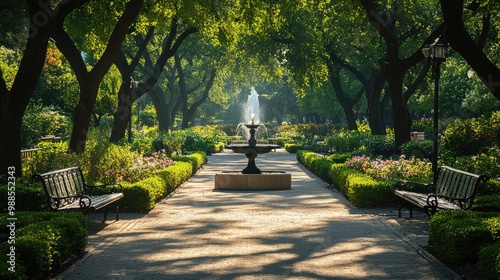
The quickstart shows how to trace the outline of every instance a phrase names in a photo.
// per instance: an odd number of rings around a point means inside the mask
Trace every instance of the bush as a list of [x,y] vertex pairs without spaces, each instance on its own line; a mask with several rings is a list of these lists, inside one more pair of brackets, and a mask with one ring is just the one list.
[[442,261],[449,264],[477,263],[478,253],[482,245],[493,242],[493,240],[499,237],[499,232],[500,228],[499,223],[500,216],[496,213],[491,213],[455,210],[450,210],[446,211],[440,211],[431,217],[429,224],[429,244],[434,255]]
[[21,146],[26,149],[35,147],[40,142],[42,137],[48,135],[56,135],[63,136],[67,133],[66,128],[70,126],[70,120],[62,114],[53,106],[45,106],[40,102],[30,102],[23,116],[23,121],[21,135]]
[[348,177],[346,189],[347,189],[347,196],[349,200],[354,206],[363,208],[376,207],[383,207],[397,205],[397,201],[393,194],[394,186],[396,182],[395,180],[376,180],[366,175],[353,173]]
[[186,162],[190,162],[192,166],[192,175],[193,175],[207,162],[207,158],[204,152],[198,152],[189,155],[179,156],[173,158],[173,160],[177,161]]
[[329,147],[337,153],[343,153],[352,152],[359,149],[361,147],[362,143],[366,136],[363,134],[357,131],[340,130],[340,131],[327,138],[327,142]]
[[423,141],[412,141],[404,143],[400,148],[401,153],[405,155],[407,158],[416,157],[420,159],[427,159],[431,158],[432,154],[433,145],[433,141],[429,140],[425,140]]
[[[193,160],[186,159],[186,162],[178,161],[174,164],[160,171],[155,175],[141,181],[133,183],[122,182],[124,197],[121,203],[121,208],[126,212],[148,212],[155,207],[156,203],[178,187],[192,175],[193,169]],[[191,158],[198,158],[196,155]]]
[[297,153],[298,150],[302,148],[302,144],[298,144],[288,143],[284,145],[285,150],[288,152],[294,154],[292,153]]
[[473,204],[471,208],[472,211],[485,212],[500,212],[500,194],[496,194],[498,195],[479,195],[475,197]]
[[59,142],[55,143],[51,142],[42,142],[37,146],[40,150],[36,153],[24,163],[25,175],[29,177],[28,180],[35,174],[48,172],[54,170],[61,169],[73,166],[77,166],[79,162],[78,156],[72,153],[68,153],[68,144],[65,142]]
[[441,147],[452,156],[460,156],[475,155],[486,152],[488,148],[492,146],[493,138],[488,127],[488,122],[484,120],[478,120],[473,118],[471,119],[463,119],[465,120],[458,119],[451,123],[443,133],[441,137]]
[[497,242],[483,246],[479,253],[478,268],[481,279],[486,280],[495,280],[499,279],[500,273],[500,242]]
[[[7,254],[0,255],[0,277],[3,279],[47,279],[50,273],[61,268],[63,263],[73,255],[81,254],[85,247],[87,241],[86,218],[83,214],[79,213],[45,212],[16,212],[16,241],[15,245],[16,261],[15,273],[8,271]],[[6,241],[0,245],[1,252],[7,252],[9,245]],[[5,213],[0,216],[3,221],[7,221]]]
[[[20,183],[16,183],[15,195],[16,197],[16,211],[45,211],[49,210],[47,201],[46,196],[42,187],[38,184],[27,184],[18,182]],[[8,185],[0,185],[0,212],[7,212],[8,192]]]
[[332,154],[327,157],[327,159],[335,163],[344,163],[351,159],[353,155],[351,154],[353,153],[344,153],[340,154]]
[[366,138],[363,143],[368,154],[376,156],[388,157],[394,154],[395,148],[395,144],[394,139],[381,135],[373,135]]
[[471,156],[466,156],[448,157],[442,160],[443,164],[447,165],[473,173],[478,174],[486,175],[492,179],[499,178],[500,174],[500,149],[489,149],[484,153],[479,154]]
[[312,152],[302,150],[297,151],[297,159],[307,168],[324,180],[333,183],[336,188],[354,205],[358,207],[372,207],[391,206],[396,205],[397,201],[393,194],[393,187],[396,182],[395,180],[376,180],[367,175],[363,174],[356,170],[349,167],[345,164],[341,163],[334,163],[323,157],[316,155]]

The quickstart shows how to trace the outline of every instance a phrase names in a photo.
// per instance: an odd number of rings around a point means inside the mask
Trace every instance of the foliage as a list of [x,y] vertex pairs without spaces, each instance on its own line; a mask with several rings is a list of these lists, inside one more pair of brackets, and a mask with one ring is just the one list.
[[446,128],[441,137],[441,147],[447,152],[454,156],[476,155],[484,152],[493,144],[493,137],[488,127],[489,122],[484,119],[478,119],[473,118],[469,119],[457,119]]
[[157,201],[163,198],[168,194],[175,190],[183,182],[189,178],[193,172],[193,168],[192,161],[187,160],[185,161],[179,161],[175,164],[167,167],[160,171],[155,175],[140,181],[132,183],[126,182],[123,183],[123,189],[124,197],[121,205],[125,212],[148,212],[155,207]]
[[[65,261],[73,255],[78,255],[82,254],[87,242],[87,236],[86,219],[84,215],[80,213],[46,212],[16,212],[17,221],[16,222],[16,273],[14,274],[7,270],[7,255],[3,253],[0,257],[0,276],[4,279],[47,279],[50,273],[62,267]],[[6,241],[0,245],[2,252],[7,252],[9,245]],[[7,221],[5,213],[0,215],[2,221]]]
[[37,146],[40,150],[25,162],[24,167],[28,176],[39,173],[43,173],[48,172],[54,170],[61,169],[73,166],[77,166],[79,162],[78,155],[68,153],[68,146],[67,142],[58,142],[54,143],[50,142],[42,142]]
[[409,179],[421,181],[429,180],[432,176],[432,172],[431,163],[428,161],[424,161],[414,158],[407,159],[404,155],[400,156],[397,160],[390,159],[384,160],[380,157],[373,160],[367,156],[363,155],[361,156],[355,156],[350,159],[352,160],[347,161],[347,166],[357,170],[374,178],[393,179]]
[[491,244],[487,244],[482,247],[479,253],[478,266],[478,270],[482,280],[496,280],[500,274],[500,241],[496,241],[495,243]]
[[402,145],[401,144],[400,150],[402,154],[409,158],[414,157],[416,157],[423,160],[424,159],[429,159],[431,156],[432,151],[433,147],[433,141],[429,140],[426,140],[422,141],[411,141],[407,142]]
[[55,135],[65,137],[69,134],[66,130],[69,125],[69,119],[58,111],[54,106],[44,106],[39,103],[30,103],[27,108],[23,117],[23,123],[21,135],[22,139],[21,145],[25,148],[33,148],[40,142],[43,136],[50,135]]
[[349,131],[343,129],[335,133],[327,138],[327,142],[330,148],[337,153],[343,153],[352,152],[359,149],[361,147],[366,136],[358,131]]
[[[304,139],[311,139],[316,135],[321,138],[325,136],[330,134],[335,127],[331,124],[297,124],[295,125],[282,125],[278,127],[277,133],[277,137],[283,137],[290,138],[295,136],[304,137]],[[304,140],[305,143],[308,140]]]
[[496,213],[453,210],[447,211],[439,211],[431,217],[429,224],[429,244],[434,255],[442,261],[446,263],[453,264],[475,263],[477,261],[480,248],[484,245],[492,242],[500,237],[500,216]]
[[[47,201],[46,196],[42,187],[38,184],[34,184],[22,182],[16,182],[16,191],[15,195],[16,199],[16,211],[45,211],[49,210]],[[8,185],[0,185],[0,212],[7,212],[8,192]]]
[[489,176],[489,178],[500,178],[500,149],[494,148],[487,150],[483,153],[477,155],[469,156],[460,156],[454,157],[450,156],[445,158],[442,160],[443,164],[447,165],[473,173],[478,174],[483,174]]
[[296,152],[304,146],[301,144],[286,143],[285,145],[284,143],[284,147],[287,152],[292,153],[298,153]]
[[[109,169],[104,169],[103,178],[100,182],[110,183],[126,181],[131,182],[139,181],[150,177],[161,170],[173,164],[173,160],[167,156],[167,154],[163,151],[156,152],[151,156],[138,156],[134,158],[131,158],[131,164],[115,166],[108,166]],[[112,153],[106,153],[106,156],[112,157],[116,154]],[[120,152],[121,149],[115,150]],[[115,161],[111,160],[111,162],[117,162]],[[127,153],[127,150],[123,151]]]
[[353,155],[350,153],[343,153],[339,154],[335,153],[337,154],[332,154],[327,157],[327,159],[335,163],[345,163],[352,158]]
[[396,181],[391,179],[377,180],[350,167],[343,163],[335,163],[323,157],[316,155],[312,152],[300,149],[297,153],[297,160],[314,173],[327,182],[333,183],[346,198],[357,207],[376,207],[391,206],[396,204],[396,200],[392,194],[394,185]]
[[198,152],[188,155],[174,157],[173,160],[178,161],[190,162],[193,168],[191,176],[192,175],[193,175],[207,162],[207,158],[205,153],[201,152]]
[[376,155],[384,157],[388,157],[394,154],[395,146],[394,138],[388,136],[376,135],[371,135],[373,136],[366,137],[363,142],[364,150],[365,148],[366,153],[372,155]]

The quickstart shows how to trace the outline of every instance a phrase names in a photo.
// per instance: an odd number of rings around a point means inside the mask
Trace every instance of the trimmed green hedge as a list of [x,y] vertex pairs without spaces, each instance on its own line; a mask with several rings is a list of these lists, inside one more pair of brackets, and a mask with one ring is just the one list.
[[285,150],[290,153],[295,153],[300,149],[301,149],[303,145],[302,144],[286,143],[284,145]]
[[479,253],[478,268],[480,275],[481,279],[486,280],[498,280],[500,273],[500,243],[498,240],[497,242],[483,246]]
[[154,176],[135,183],[122,183],[123,189],[124,197],[120,207],[126,212],[148,212],[153,209],[158,201],[173,191],[192,176],[193,168],[192,160],[186,160],[189,162],[177,161],[174,165],[170,166],[159,172]]
[[[19,182],[16,182],[15,197],[16,195],[16,211],[44,211],[49,210],[45,193],[41,184],[32,184],[32,185]],[[0,212],[7,212],[8,192],[8,185],[0,185]]]
[[343,163],[335,163],[327,158],[305,150],[297,150],[297,160],[323,180],[334,185],[355,207],[380,207],[393,206],[399,204],[393,193],[393,191],[396,180],[373,179],[369,175],[363,174],[356,170],[348,167]]
[[473,263],[477,262],[480,249],[483,245],[492,243],[500,237],[500,213],[465,211],[450,210],[448,211],[440,211],[431,217],[429,224],[429,244],[433,253],[443,262],[451,264],[456,264]]
[[[16,212],[15,231],[15,244],[11,244],[4,242],[0,244],[0,252],[7,252],[0,255],[0,279],[45,279],[49,277],[50,273],[61,268],[63,263],[75,254],[82,254],[85,248],[87,241],[86,217],[81,213],[47,212]],[[15,248],[15,273],[7,269],[12,265],[7,262],[11,259],[7,254],[10,250],[11,245]],[[2,229],[6,230],[7,214],[3,213],[0,216],[3,225]]]

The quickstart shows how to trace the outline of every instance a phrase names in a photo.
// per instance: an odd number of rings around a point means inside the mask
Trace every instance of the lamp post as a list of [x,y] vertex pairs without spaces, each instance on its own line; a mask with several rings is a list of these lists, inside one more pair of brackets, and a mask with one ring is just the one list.
[[130,76],[131,81],[130,82],[130,86],[131,92],[129,102],[129,113],[128,132],[128,142],[131,143],[132,143],[132,122],[131,118],[132,112],[132,98],[133,92],[137,89],[139,82],[140,81],[136,81],[131,77]]
[[440,68],[441,63],[446,60],[448,53],[448,44],[441,35],[429,46],[425,46],[422,50],[423,55],[432,62],[433,75],[435,80],[434,86],[434,107],[433,130],[433,144],[432,165],[432,169],[434,177],[433,183],[436,183],[437,179],[437,169],[438,147],[438,118],[439,90]]

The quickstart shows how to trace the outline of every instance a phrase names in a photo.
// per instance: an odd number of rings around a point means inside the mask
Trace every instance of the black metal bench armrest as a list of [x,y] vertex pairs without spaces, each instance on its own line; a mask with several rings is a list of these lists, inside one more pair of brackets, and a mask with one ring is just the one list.
[[108,183],[110,184],[96,185],[90,185],[86,184],[86,187],[87,185],[89,191],[89,195],[93,195],[94,190],[101,189],[105,189],[109,188],[112,193],[121,192],[123,192],[123,188],[121,184],[117,183]]
[[432,194],[428,194],[427,201],[427,205],[429,205],[429,206],[437,208],[439,203],[438,200],[438,198],[439,196],[435,194],[431,193]]
[[397,182],[396,187],[397,190],[401,190],[414,192],[421,193],[432,193],[434,190],[434,184],[416,182],[412,181],[405,180],[401,180]]

